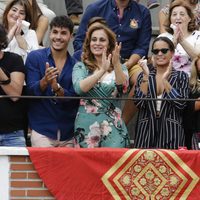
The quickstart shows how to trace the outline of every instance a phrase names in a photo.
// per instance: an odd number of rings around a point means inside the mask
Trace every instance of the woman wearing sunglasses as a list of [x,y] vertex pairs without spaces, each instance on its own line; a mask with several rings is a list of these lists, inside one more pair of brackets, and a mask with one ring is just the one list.
[[195,20],[193,12],[191,8],[186,1],[176,0],[171,4],[169,11],[169,15],[168,19],[166,23],[166,32],[160,35],[161,36],[165,36],[171,39],[173,42],[175,46],[175,53],[173,57],[173,66],[176,70],[185,71],[190,77],[191,71],[191,63],[194,58],[200,53],[200,31],[196,30],[197,27],[195,23]]
[[152,44],[152,56],[153,64],[147,67],[146,60],[141,59],[139,62],[140,66],[143,68],[143,72],[139,75],[135,91],[135,104],[139,110],[137,122],[136,121],[135,141],[134,146],[137,148],[153,148],[176,149],[181,146],[184,146],[184,132],[182,124],[182,114],[183,110],[186,105],[186,101],[177,101],[183,99],[188,98],[188,82],[189,84],[188,75],[184,72],[175,70],[172,66],[171,60],[174,54],[175,49],[172,41],[166,37],[157,37]]

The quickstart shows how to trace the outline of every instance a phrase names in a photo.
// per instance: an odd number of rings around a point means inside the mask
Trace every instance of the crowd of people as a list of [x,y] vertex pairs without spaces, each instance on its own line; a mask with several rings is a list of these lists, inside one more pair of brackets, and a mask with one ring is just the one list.
[[[0,129],[0,146],[26,146],[27,132],[30,137],[30,145],[34,147],[68,147],[85,148],[104,147],[127,148],[151,148],[174,149],[185,146],[189,149],[200,149],[200,129],[199,125],[200,95],[200,43],[199,18],[200,8],[197,0],[174,0],[161,9],[158,16],[160,27],[160,33],[150,46],[152,35],[151,9],[160,5],[159,1],[151,0],[147,1],[147,6],[143,5],[137,0],[99,0],[89,4],[84,13],[82,0],[75,1],[65,0],[66,10],[66,15],[56,15],[42,1],[30,0],[10,0],[0,2],[1,11],[0,38],[0,93],[6,97],[0,99],[0,106],[2,111]],[[136,116],[135,134],[128,132],[127,127],[132,117]],[[73,41],[74,55],[69,54],[69,44],[73,39],[75,25],[79,25]],[[19,98],[24,95],[29,95],[33,98],[27,99]],[[128,97],[124,105],[120,103],[123,97]],[[130,137],[134,138],[134,143],[130,145]]]

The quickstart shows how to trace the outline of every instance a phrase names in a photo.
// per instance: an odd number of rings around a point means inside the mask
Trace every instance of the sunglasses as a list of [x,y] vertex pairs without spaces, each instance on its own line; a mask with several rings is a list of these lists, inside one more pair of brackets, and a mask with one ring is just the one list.
[[170,50],[167,48],[164,48],[160,49],[152,49],[152,53],[156,55],[160,52],[163,52],[161,53],[165,54]]

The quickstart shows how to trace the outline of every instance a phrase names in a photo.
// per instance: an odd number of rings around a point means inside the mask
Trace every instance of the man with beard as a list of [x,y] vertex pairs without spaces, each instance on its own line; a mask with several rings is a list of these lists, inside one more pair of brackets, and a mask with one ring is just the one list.
[[[73,22],[66,16],[57,16],[50,22],[50,47],[33,51],[29,54],[26,62],[27,74],[27,90],[28,94],[36,96],[74,96],[76,95],[73,88],[72,79],[72,69],[75,63],[75,61],[70,55],[67,49],[73,32]],[[78,100],[60,99],[46,99],[43,98],[39,99],[33,99],[30,101],[28,114],[29,118],[29,125],[31,129],[31,142],[33,147],[48,147],[69,146],[73,146],[73,139],[74,122],[79,102]]]

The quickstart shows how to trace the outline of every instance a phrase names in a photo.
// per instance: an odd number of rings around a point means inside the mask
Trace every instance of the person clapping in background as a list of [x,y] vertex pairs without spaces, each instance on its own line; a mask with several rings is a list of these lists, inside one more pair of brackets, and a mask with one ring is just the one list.
[[6,8],[3,14],[3,24],[7,30],[8,32],[8,36],[9,42],[8,47],[4,50],[16,53],[22,56],[24,63],[28,54],[31,51],[39,48],[37,36],[35,31],[29,28],[32,19],[31,4],[26,0],[12,0],[6,7]]

